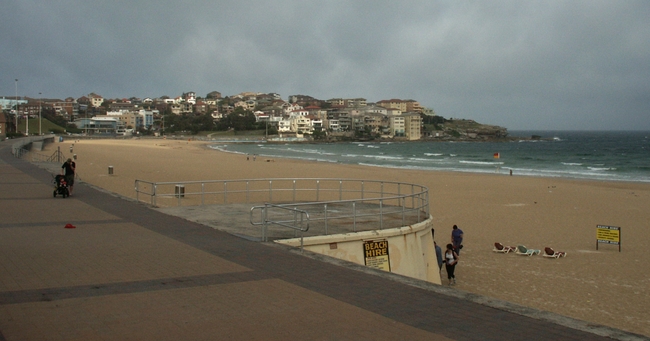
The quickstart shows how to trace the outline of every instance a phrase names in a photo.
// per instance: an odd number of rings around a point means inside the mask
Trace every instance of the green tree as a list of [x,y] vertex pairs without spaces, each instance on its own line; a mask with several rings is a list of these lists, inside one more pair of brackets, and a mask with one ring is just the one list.
[[219,130],[223,130],[232,129],[238,131],[251,130],[255,128],[256,121],[253,112],[245,109],[241,107],[237,107],[233,112],[221,119],[217,125]]

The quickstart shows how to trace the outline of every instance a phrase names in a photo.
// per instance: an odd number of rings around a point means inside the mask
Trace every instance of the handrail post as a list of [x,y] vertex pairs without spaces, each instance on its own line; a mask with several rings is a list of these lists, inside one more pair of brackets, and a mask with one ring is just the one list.
[[343,182],[341,179],[339,182],[339,200],[342,200]]
[[296,202],[296,180],[294,179],[292,183],[293,188],[293,192],[292,196],[293,198],[293,202]]
[[380,214],[379,212],[380,220],[380,230],[383,230],[383,199],[380,199],[379,202],[379,206]]
[[[406,213],[406,198],[400,198],[400,200],[398,200],[402,202],[402,226],[404,226],[404,216]],[[420,222],[420,219],[418,219],[418,222]]]
[[228,194],[227,181],[224,181],[223,185],[224,191],[224,204],[227,204],[228,202]]
[[[298,222],[297,216],[298,212],[296,208],[295,207],[292,209],[293,215],[293,226],[297,226],[297,220]],[[298,231],[294,229],[294,237],[296,237]]]
[[356,220],[357,216],[356,209],[356,201],[354,202],[352,202],[353,214],[353,232],[356,232]]
[[325,235],[328,235],[328,215],[327,204],[324,204],[324,210],[325,228]]
[[321,201],[319,200],[320,196],[320,180],[317,180],[316,183],[316,201]]
[[157,184],[154,184],[153,187],[153,192],[151,202],[152,200],[152,205],[155,206],[156,206],[156,200]]
[[[412,207],[415,208],[415,198],[414,191],[415,193],[414,185],[411,185],[411,193]],[[421,190],[420,191],[421,193]]]
[[269,181],[269,202],[273,203],[272,194],[272,182],[274,181],[270,180]]
[[262,241],[266,242],[267,240],[267,235],[266,237],[267,232],[268,222],[268,205],[264,205],[266,206],[263,209],[263,220],[264,222],[262,228]]
[[[420,212],[422,212],[422,210],[419,206],[418,209],[418,221],[420,221]],[[428,205],[429,207],[429,203],[428,201],[425,203],[427,207]],[[427,210],[426,206],[424,209]],[[420,206],[423,206],[421,203]],[[427,217],[429,216],[427,213]]]
[[248,181],[246,181],[246,203],[249,203],[250,201],[250,182]]
[[205,205],[204,199],[205,193],[205,184],[203,181],[201,184],[201,204],[202,206]]

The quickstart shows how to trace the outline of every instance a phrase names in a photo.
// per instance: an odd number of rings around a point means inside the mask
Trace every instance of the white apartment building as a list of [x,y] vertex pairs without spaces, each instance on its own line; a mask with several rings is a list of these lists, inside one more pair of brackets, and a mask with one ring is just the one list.
[[292,131],[292,124],[291,120],[287,119],[282,119],[284,120],[278,121],[278,132],[281,133],[287,133]]
[[394,137],[401,137],[405,136],[405,118],[402,116],[390,116],[390,135]]

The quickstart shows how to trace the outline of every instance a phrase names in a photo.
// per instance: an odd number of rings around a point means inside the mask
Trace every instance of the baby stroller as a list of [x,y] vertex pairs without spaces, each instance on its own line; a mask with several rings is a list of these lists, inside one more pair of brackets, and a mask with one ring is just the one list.
[[68,197],[69,195],[69,191],[66,180],[65,181],[65,176],[60,174],[55,176],[54,180],[54,184],[55,188],[53,192],[53,197],[56,197],[58,193],[59,194],[64,198]]

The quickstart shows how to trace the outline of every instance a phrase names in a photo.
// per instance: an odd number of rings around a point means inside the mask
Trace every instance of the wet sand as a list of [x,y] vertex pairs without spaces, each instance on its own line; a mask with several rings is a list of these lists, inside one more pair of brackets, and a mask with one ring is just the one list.
[[[368,179],[414,183],[426,186],[430,189],[430,206],[436,230],[435,238],[439,245],[448,244],[452,227],[455,223],[464,231],[465,240],[456,272],[458,289],[650,336],[650,318],[646,308],[650,305],[650,251],[647,244],[650,239],[650,184],[509,176],[505,174],[478,174],[405,170],[281,159],[269,161],[262,157],[247,161],[245,155],[224,153],[206,148],[204,142],[156,139],[130,139],[126,140],[85,140],[74,142],[79,180],[128,197],[135,198],[134,183],[135,179],[153,181],[226,180],[237,179],[311,177]],[[522,244],[538,250],[548,246],[568,253],[567,258],[553,259],[492,252],[494,241],[509,245]],[[617,246],[601,244],[596,251],[596,227],[600,225],[621,226],[622,253]],[[42,154],[49,154],[58,147],[67,156],[73,156],[68,150],[73,141],[50,144]],[[108,166],[113,166],[114,175],[108,175]]]

